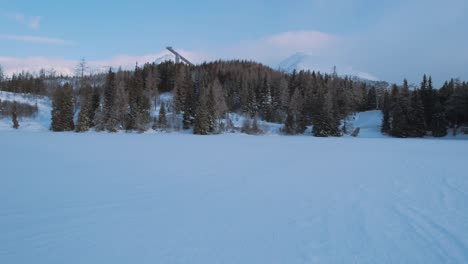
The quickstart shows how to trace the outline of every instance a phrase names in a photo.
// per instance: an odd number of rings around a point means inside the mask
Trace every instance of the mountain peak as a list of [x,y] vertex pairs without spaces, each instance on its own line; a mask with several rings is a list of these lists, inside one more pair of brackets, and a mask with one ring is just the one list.
[[294,70],[300,71],[301,70],[309,70],[318,72],[329,73],[333,71],[334,66],[337,66],[337,70],[340,75],[345,75],[365,80],[378,81],[378,78],[369,73],[362,71],[356,70],[351,67],[342,67],[331,62],[330,59],[322,56],[313,55],[303,52],[297,52],[292,55],[279,63],[278,67],[279,69],[287,72],[291,72]]

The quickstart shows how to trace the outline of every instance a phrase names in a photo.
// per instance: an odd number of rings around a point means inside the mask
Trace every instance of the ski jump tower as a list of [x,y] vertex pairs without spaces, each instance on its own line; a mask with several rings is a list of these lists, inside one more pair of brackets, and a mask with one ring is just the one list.
[[167,51],[168,50],[175,55],[175,61],[176,63],[180,63],[182,61],[191,66],[195,65],[189,61],[177,52],[171,47],[167,47]]

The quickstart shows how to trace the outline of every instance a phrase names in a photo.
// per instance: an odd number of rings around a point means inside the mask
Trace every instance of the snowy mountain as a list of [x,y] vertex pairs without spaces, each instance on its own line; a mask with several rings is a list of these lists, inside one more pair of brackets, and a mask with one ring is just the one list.
[[302,52],[298,52],[287,58],[279,63],[278,68],[283,71],[287,72],[291,72],[294,70],[300,71],[301,70],[306,70],[319,71],[323,73],[332,73],[334,66],[337,66],[337,71],[339,75],[346,75],[354,77],[363,80],[378,81],[378,78],[369,73],[362,71],[360,71],[348,66],[343,66],[337,65],[331,60],[321,56],[317,56]]

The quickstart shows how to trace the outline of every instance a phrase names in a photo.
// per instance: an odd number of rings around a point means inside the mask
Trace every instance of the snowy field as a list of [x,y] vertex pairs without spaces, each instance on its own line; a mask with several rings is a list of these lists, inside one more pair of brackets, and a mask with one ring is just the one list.
[[468,263],[468,140],[451,140],[374,138],[314,138],[310,136],[249,136],[237,134],[205,137],[179,134],[149,134],[67,133],[0,131],[0,263],[42,263],[46,264],[101,263],[316,263]]

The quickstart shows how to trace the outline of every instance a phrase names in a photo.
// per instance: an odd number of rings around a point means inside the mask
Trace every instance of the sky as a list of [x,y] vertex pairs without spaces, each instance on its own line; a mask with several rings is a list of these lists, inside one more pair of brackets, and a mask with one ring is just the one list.
[[468,80],[468,1],[464,0],[400,0],[386,1],[364,0],[307,0],[279,1],[275,0],[223,1],[206,0],[190,1],[161,1],[157,0],[107,1],[82,0],[77,1],[52,1],[0,0],[0,64],[8,75],[22,70],[37,71],[41,68],[49,69],[54,68],[57,72],[73,74],[77,62],[84,57],[92,69],[97,70],[111,66],[133,67],[137,61],[141,64],[153,61],[166,54],[165,47],[172,46],[190,60],[196,63],[218,59],[247,59],[257,61],[275,68],[284,60],[297,53],[309,54],[319,64],[331,69],[334,65],[349,72],[361,72],[380,80],[399,83],[406,77],[411,83],[418,83],[424,73],[432,75],[436,83],[440,84],[445,80],[453,77]]

